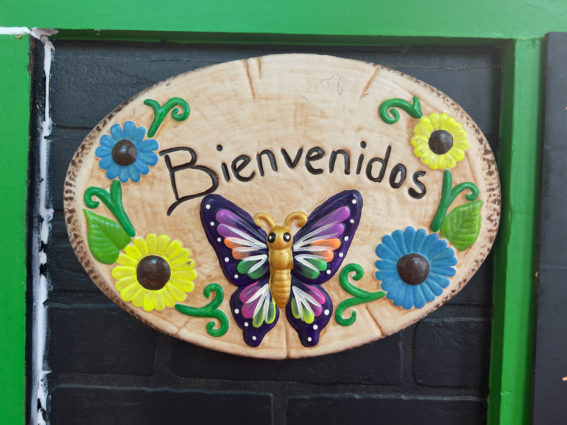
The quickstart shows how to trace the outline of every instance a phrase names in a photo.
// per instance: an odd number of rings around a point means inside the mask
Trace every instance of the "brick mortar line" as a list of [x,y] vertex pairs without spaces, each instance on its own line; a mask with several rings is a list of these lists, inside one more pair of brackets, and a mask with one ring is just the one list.
[[[254,390],[260,387],[272,394],[281,391],[285,392],[291,390],[293,394],[298,395],[302,392],[314,393],[312,391],[340,394],[350,393],[361,394],[386,394],[414,397],[423,395],[426,390],[429,394],[433,390],[439,393],[433,396],[442,397],[475,397],[486,401],[486,396],[479,391],[469,387],[436,387],[415,385],[410,388],[401,384],[397,385],[363,384],[337,383],[309,383],[285,380],[279,381],[251,381],[182,377],[174,375],[172,379],[171,373],[167,376],[161,375],[157,380],[155,376],[104,374],[97,373],[91,374],[69,373],[60,374],[54,373],[53,379],[61,379],[61,381],[80,378],[98,378],[114,382],[125,380],[127,384],[131,384],[135,379],[137,386],[115,384],[114,386],[90,382],[79,383],[75,382],[56,382],[52,384],[52,388],[75,386],[83,388],[113,388],[117,389],[134,388],[151,391],[156,391],[162,388],[173,388],[163,384],[163,380],[168,380],[171,385],[183,384],[183,389],[210,391],[218,391],[219,385],[227,387],[219,391],[231,391],[237,383],[240,391]],[[330,391],[331,384],[334,388]],[[455,391],[460,392],[455,396]]]

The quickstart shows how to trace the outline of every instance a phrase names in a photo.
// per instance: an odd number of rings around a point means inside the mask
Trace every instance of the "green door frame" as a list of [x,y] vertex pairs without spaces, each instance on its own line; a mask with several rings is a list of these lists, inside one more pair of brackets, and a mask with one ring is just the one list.
[[500,232],[495,246],[494,277],[494,313],[492,334],[488,425],[529,425],[530,419],[534,302],[540,144],[543,38],[548,31],[567,31],[567,2],[544,2],[537,0],[480,0],[461,2],[406,0],[395,5],[391,1],[363,0],[289,0],[285,1],[247,0],[166,0],[158,3],[135,0],[99,0],[82,4],[69,0],[52,1],[28,0],[24,8],[18,0],[0,0],[0,198],[3,202],[1,226],[0,264],[4,272],[2,304],[0,311],[2,361],[0,365],[0,424],[21,424],[25,423],[26,295],[26,218],[30,114],[29,35],[8,35],[7,27],[58,28],[57,38],[89,40],[120,40],[225,43],[348,44],[367,45],[419,44],[495,46],[504,50],[499,161],[503,211]]

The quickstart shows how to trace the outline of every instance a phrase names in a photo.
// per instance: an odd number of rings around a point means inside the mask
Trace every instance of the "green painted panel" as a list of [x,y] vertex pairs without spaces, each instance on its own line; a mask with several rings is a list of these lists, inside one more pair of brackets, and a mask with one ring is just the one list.
[[20,0],[0,0],[0,26],[21,26],[66,29],[102,29],[152,31],[222,32],[233,33],[408,36],[423,37],[522,38],[542,37],[546,32],[567,30],[567,1],[502,0],[497,2],[490,0],[460,1],[433,0],[425,2],[418,0],[406,0],[402,2],[367,0],[294,0],[280,1],[258,0],[216,0],[212,1],[194,0],[167,0],[159,2],[144,0],[103,0],[83,2],[28,0],[23,8]]
[[490,380],[489,425],[528,425],[530,421],[531,387],[534,311],[536,245],[539,175],[542,64],[543,40],[517,40],[506,54],[504,66],[501,123],[501,145],[499,153],[499,167],[502,186],[502,202],[503,212],[499,235],[495,247],[494,309]]
[[2,57],[0,64],[0,197],[3,206],[0,210],[2,236],[0,246],[0,255],[2,266],[2,307],[0,311],[0,350],[2,357],[0,364],[0,392],[2,399],[0,410],[0,424],[24,424],[25,400],[26,285],[26,208],[29,135],[28,130],[30,111],[30,76],[27,69],[29,62],[29,37],[0,36],[0,50]]

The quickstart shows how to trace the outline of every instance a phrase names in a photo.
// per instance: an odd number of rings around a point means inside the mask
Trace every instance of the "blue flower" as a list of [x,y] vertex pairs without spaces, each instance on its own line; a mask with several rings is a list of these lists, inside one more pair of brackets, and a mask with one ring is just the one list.
[[158,147],[158,142],[153,139],[144,139],[146,132],[145,127],[137,127],[132,121],[126,121],[122,129],[119,124],[113,125],[110,130],[110,135],[106,134],[100,138],[100,145],[95,152],[96,156],[100,158],[99,165],[102,169],[106,170],[106,175],[111,181],[117,177],[125,184],[130,178],[134,183],[140,181],[140,174],[144,175],[148,174],[150,170],[149,166],[155,165],[158,161],[158,157],[154,152]]
[[429,234],[423,229],[416,230],[411,226],[403,230],[396,230],[390,235],[383,236],[381,243],[376,247],[376,254],[382,259],[376,262],[377,271],[375,275],[377,279],[381,281],[381,289],[386,292],[386,297],[393,301],[394,305],[403,307],[408,310],[414,307],[421,308],[428,302],[432,301],[443,292],[450,282],[449,278],[455,275],[456,271],[454,267],[457,263],[453,248],[448,247],[446,240],[439,238],[437,234]]

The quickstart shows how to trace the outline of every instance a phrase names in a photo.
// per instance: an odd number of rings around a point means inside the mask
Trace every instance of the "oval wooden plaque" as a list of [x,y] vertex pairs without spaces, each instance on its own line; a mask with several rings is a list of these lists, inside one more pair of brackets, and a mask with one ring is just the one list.
[[320,355],[350,348],[393,334],[427,315],[452,297],[469,281],[489,253],[497,231],[500,214],[500,188],[495,160],[487,141],[475,123],[453,100],[431,86],[401,73],[377,65],[328,56],[295,54],[277,55],[225,63],[180,75],[158,84],[122,104],[100,122],[81,144],[70,164],[65,185],[65,213],[69,236],[76,254],[95,284],[112,300],[141,321],[165,333],[202,346],[239,355],[270,358],[291,358]]

